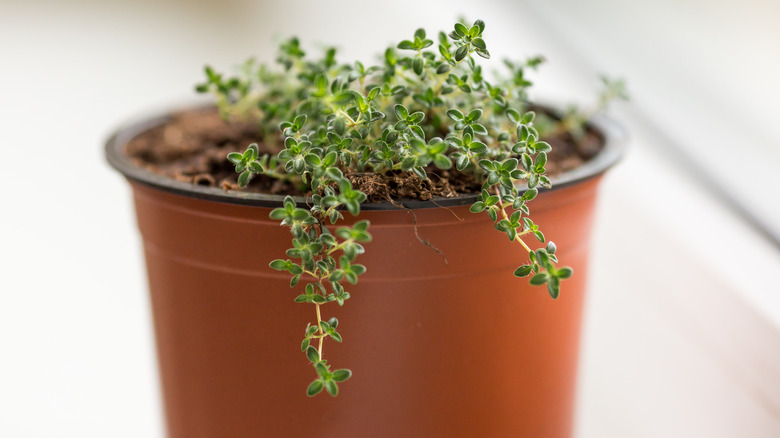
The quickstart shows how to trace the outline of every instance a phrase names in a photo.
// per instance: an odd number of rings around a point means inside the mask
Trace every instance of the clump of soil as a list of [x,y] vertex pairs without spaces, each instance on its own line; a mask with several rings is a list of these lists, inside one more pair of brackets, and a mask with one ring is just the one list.
[[429,179],[425,180],[413,173],[400,171],[394,171],[386,174],[366,173],[354,173],[346,175],[354,187],[358,188],[367,195],[369,202],[391,201],[395,199],[410,199],[429,200],[433,198],[448,197],[456,197],[460,194],[471,193],[480,189],[480,182],[472,175],[459,172],[452,172],[428,168]]
[[[174,114],[168,122],[144,132],[131,140],[126,146],[125,153],[138,166],[173,179],[198,185],[221,188],[225,190],[239,190],[233,165],[225,159],[229,152],[242,151],[251,143],[258,143],[261,154],[278,152],[281,145],[281,138],[264,138],[257,125],[252,123],[226,123],[214,109],[188,111]],[[431,167],[427,170],[429,177],[426,181],[412,173],[396,171],[385,174],[363,173],[346,173],[354,187],[368,194],[368,202],[381,202],[396,199],[412,199],[427,200],[440,197],[454,197],[479,191],[482,183],[472,175],[454,170],[441,170]],[[575,142],[569,133],[562,133],[550,138],[544,138],[554,147],[548,155],[547,174],[552,176],[577,167],[595,155],[602,148],[603,140],[596,132],[586,131],[585,138]],[[295,183],[258,175],[243,191],[287,195],[305,195],[306,187],[300,187]]]

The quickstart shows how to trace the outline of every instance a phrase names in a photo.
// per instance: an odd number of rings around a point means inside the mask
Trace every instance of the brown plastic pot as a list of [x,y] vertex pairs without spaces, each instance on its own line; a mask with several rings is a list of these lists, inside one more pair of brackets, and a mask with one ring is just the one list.
[[[373,238],[358,261],[368,267],[345,306],[324,305],[324,317],[338,316],[344,344],[325,343],[326,356],[335,367],[349,367],[355,372],[336,399],[324,394],[309,399],[304,390],[315,374],[299,347],[306,324],[314,319],[312,306],[292,303],[297,293],[289,288],[289,277],[267,267],[271,260],[282,256],[290,243],[289,231],[268,217],[271,208],[281,205],[281,197],[228,192],[172,181],[133,167],[121,152],[124,144],[140,132],[166,120],[162,117],[121,129],[107,144],[108,161],[131,181],[146,258],[168,432],[170,438],[275,437],[571,437],[582,305],[587,274],[589,238],[600,175],[619,158],[621,148],[613,137],[615,130],[604,123],[597,126],[608,140],[603,151],[586,165],[555,180],[555,189],[543,193],[530,204],[535,222],[558,244],[560,263],[574,267],[575,275],[563,283],[561,296],[553,301],[544,288],[528,286],[526,279],[513,278],[512,271],[527,259],[523,250],[495,229],[488,217],[467,211],[473,198],[440,199],[434,202],[409,202],[405,211],[388,204],[365,204],[359,219],[370,219]],[[420,242],[423,238],[445,256]]]

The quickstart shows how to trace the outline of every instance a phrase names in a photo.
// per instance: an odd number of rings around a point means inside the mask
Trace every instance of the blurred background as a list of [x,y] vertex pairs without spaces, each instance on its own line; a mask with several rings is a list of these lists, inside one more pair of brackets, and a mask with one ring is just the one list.
[[535,78],[534,99],[560,104],[591,102],[596,96],[600,72],[627,78],[632,102],[613,106],[611,115],[630,133],[630,149],[624,161],[605,178],[593,243],[594,258],[584,332],[576,436],[582,438],[641,437],[780,437],[780,173],[780,51],[779,3],[759,0],[736,2],[693,0],[621,1],[617,0],[345,1],[156,0],[114,1],[0,1],[0,125],[4,211],[0,239],[4,262],[0,279],[0,437],[163,437],[163,428],[143,262],[128,186],[103,160],[102,144],[114,129],[132,118],[196,101],[192,86],[201,79],[205,62],[225,71],[250,56],[270,62],[277,42],[296,34],[309,49],[331,43],[340,48],[340,60],[372,61],[381,47],[409,36],[421,25],[429,31],[449,30],[456,17],[486,20],[485,39],[494,58],[521,58],[542,53],[548,61]]

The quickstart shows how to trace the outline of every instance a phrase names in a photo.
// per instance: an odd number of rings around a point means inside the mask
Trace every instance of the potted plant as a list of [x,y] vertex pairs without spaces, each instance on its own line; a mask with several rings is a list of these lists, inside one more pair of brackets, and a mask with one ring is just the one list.
[[[215,94],[217,105],[154,118],[122,128],[107,143],[107,159],[131,182],[146,256],[169,437],[341,436],[460,436],[563,437],[571,434],[576,363],[589,233],[598,180],[621,154],[610,127],[575,109],[561,115],[528,102],[526,73],[543,61],[538,56],[521,63],[506,62],[509,77],[488,80],[480,62],[490,57],[483,35],[486,25],[479,19],[470,26],[460,23],[434,43],[422,29],[385,52],[380,65],[339,64],[333,48],[312,61],[294,38],[281,45],[278,71],[249,61],[231,78],[206,67],[206,80],[196,90]],[[599,107],[623,93],[619,83],[608,82]]]

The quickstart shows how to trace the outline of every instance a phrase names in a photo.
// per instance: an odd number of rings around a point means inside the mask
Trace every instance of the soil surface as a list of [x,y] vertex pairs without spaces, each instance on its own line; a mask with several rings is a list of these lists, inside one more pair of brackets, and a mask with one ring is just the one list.
[[[226,158],[228,153],[245,150],[250,143],[258,143],[261,155],[266,152],[275,153],[279,139],[264,142],[256,124],[226,123],[213,108],[174,114],[168,122],[144,132],[130,141],[126,146],[125,152],[136,165],[165,176],[194,184],[231,190],[287,195],[304,195],[306,187],[299,187],[295,184],[261,175],[255,177],[245,189],[239,189],[234,168]],[[397,171],[386,174],[360,173],[346,174],[356,188],[367,194],[370,202],[379,202],[397,199],[415,199],[426,200],[438,197],[453,197],[480,191],[481,183],[474,176],[454,170],[441,170],[431,167],[426,170],[430,178],[424,181],[413,173]],[[602,148],[603,140],[596,132],[586,131],[584,138],[577,143],[567,132],[544,139],[552,145],[552,150],[548,155],[547,174],[552,176],[577,167],[595,155]]]

